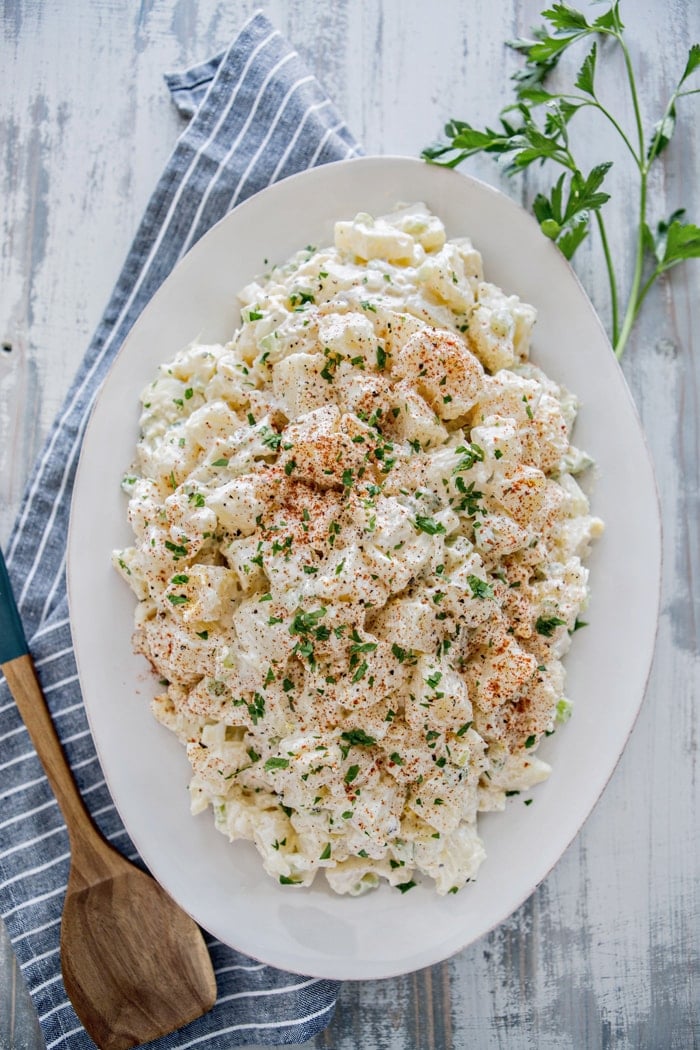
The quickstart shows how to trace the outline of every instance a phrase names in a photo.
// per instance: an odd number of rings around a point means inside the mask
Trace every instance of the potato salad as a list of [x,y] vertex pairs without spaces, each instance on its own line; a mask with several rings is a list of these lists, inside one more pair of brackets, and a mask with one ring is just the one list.
[[455,893],[475,877],[486,853],[476,826],[479,812],[504,809],[507,797],[534,788],[551,770],[537,755],[539,742],[570,714],[562,662],[589,596],[584,558],[602,529],[575,477],[591,463],[570,441],[576,398],[527,360],[536,310],[485,279],[480,254],[467,238],[447,239],[442,221],[419,203],[378,218],[363,213],[336,224],[333,246],[303,249],[240,291],[241,323],[227,345],[190,345],[160,369],[142,397],[141,429],[133,468],[124,480],[134,544],[113,554],[114,564],[137,596],[134,648],[148,659],[164,686],[152,704],[155,715],[187,748],[192,813],[210,808],[221,833],[255,843],[267,874],[287,887],[309,886],[320,870],[336,892],[358,895],[384,881],[405,893],[427,876],[439,894]]

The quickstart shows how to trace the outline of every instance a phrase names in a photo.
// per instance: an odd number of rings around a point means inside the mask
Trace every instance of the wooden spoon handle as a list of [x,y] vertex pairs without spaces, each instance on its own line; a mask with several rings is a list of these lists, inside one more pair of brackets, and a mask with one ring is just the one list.
[[64,754],[36,675],[31,656],[27,653],[0,665],[7,680],[10,691],[16,703],[64,816],[68,828],[73,853],[78,842],[83,845],[91,844],[93,850],[101,851],[102,841],[94,826],[81,798]]
[[0,666],[46,773],[51,787],[65,818],[70,839],[72,856],[72,876],[78,879],[85,875],[104,874],[106,868],[112,871],[124,861],[103,839],[93,824],[80,796],[54,727],[48,707],[36,674],[2,552],[0,549]]

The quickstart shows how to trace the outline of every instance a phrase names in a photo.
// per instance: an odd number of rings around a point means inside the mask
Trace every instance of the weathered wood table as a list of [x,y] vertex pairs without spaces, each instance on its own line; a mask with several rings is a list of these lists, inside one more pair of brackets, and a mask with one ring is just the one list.
[[[313,1045],[337,1049],[404,1050],[411,1048],[663,1048],[685,1050],[696,1045],[700,1033],[697,772],[700,592],[699,384],[700,263],[692,262],[666,279],[650,294],[622,364],[641,415],[658,473],[664,527],[665,571],[657,654],[641,714],[615,774],[587,824],[549,877],[509,921],[456,957],[428,970],[390,981],[345,984],[332,1026]],[[140,215],[181,126],[160,75],[220,50],[255,6],[253,0],[163,0],[126,4],[95,0],[55,4],[42,0],[5,0],[0,48],[0,126],[2,250],[0,270],[0,541],[6,542],[27,476],[110,292]],[[539,23],[538,0],[502,0],[492,3],[409,0],[270,0],[263,8],[305,57],[369,153],[419,154],[451,115],[478,123],[493,121],[510,96],[509,76],[520,60],[502,44]],[[641,106],[647,123],[656,120],[692,41],[700,39],[700,5],[694,0],[627,0],[622,11],[640,78]],[[651,213],[655,221],[686,205],[689,218],[700,222],[700,107],[696,96],[679,105],[680,128],[651,183]],[[615,158],[610,224],[612,253],[622,264],[623,287],[631,278],[633,199],[629,168],[606,128],[592,128],[583,164]],[[44,1046],[5,938],[0,947],[0,1047]],[[599,248],[586,242],[577,257],[576,268],[605,322],[610,316]],[[487,158],[472,161],[467,169],[518,197],[531,196],[541,177],[533,170],[526,181],[505,181]],[[630,120],[630,104],[619,65],[603,59],[600,72],[607,99]]]

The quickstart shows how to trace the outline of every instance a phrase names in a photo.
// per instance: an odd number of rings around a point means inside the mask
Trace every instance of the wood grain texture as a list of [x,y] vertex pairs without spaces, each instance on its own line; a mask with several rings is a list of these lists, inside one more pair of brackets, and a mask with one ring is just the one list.
[[[656,655],[644,705],[617,770],[582,832],[537,892],[500,928],[438,967],[388,981],[345,984],[331,1027],[310,1045],[338,1050],[375,1050],[649,1048],[688,1050],[700,1042],[698,854],[697,702],[700,691],[700,489],[698,436],[700,263],[675,270],[650,294],[623,363],[656,466],[664,527],[664,582]],[[3,251],[0,257],[0,342],[13,348],[0,351],[0,542],[7,537],[25,480],[113,284],[144,206],[181,125],[162,85],[161,72],[201,59],[223,46],[256,5],[254,0],[148,0],[127,6],[108,0],[77,0],[62,6],[43,0],[5,0],[0,48],[0,191]],[[448,116],[490,122],[509,97],[508,76],[518,61],[501,43],[538,23],[539,0],[500,0],[495,4],[413,0],[271,0],[261,6],[304,56],[369,152],[416,154],[438,135]],[[633,59],[638,69],[644,122],[656,120],[691,41],[700,40],[700,5],[694,0],[622,0]],[[652,180],[652,221],[683,205],[700,222],[698,100],[687,99],[679,111],[680,129]],[[627,161],[605,127],[594,125],[581,157],[583,165],[614,157],[609,232],[625,288],[631,279],[632,182]],[[11,956],[0,953],[0,1046],[41,1047],[35,1023],[15,989]],[[592,237],[578,253],[576,267],[603,320],[609,322],[606,282],[598,246]],[[531,198],[541,177],[534,169],[522,182],[506,183],[483,157],[467,169],[522,200]],[[615,61],[600,63],[606,99],[628,120],[631,106]]]

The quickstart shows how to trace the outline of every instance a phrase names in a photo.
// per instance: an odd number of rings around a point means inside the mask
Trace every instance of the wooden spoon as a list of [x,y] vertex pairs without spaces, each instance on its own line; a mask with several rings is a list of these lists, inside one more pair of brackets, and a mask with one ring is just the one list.
[[65,989],[84,1027],[101,1050],[122,1050],[148,1042],[179,1028],[211,1009],[216,999],[216,984],[211,962],[199,928],[150,876],[146,875],[109,846],[96,829],[82,801],[64,755],[34,670],[0,551],[0,664],[67,823],[71,852],[71,865],[61,925],[61,959]]

